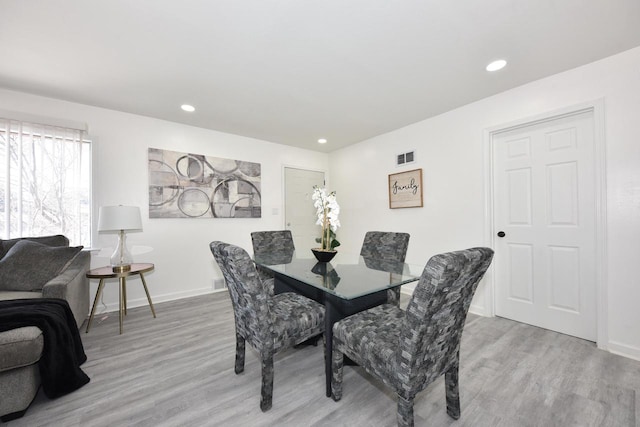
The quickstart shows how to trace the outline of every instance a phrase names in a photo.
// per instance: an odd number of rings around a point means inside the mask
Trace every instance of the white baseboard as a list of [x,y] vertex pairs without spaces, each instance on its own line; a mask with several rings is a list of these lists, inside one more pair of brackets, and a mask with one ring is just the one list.
[[640,348],[628,345],[613,341],[609,341],[608,346],[608,351],[615,354],[632,359],[640,361]]
[[[218,292],[227,291],[226,288],[220,289],[202,288],[185,292],[178,292],[159,295],[152,295],[152,301],[154,305],[164,302],[202,295],[210,294]],[[106,309],[100,303],[96,311],[96,315],[108,312],[119,312],[119,306],[118,302],[106,304]],[[127,299],[127,309],[144,306],[148,306],[148,302],[145,296],[144,298],[131,299]]]
[[414,290],[415,290],[417,284],[414,282],[404,285],[403,284],[400,288],[401,293],[403,293],[410,296],[412,295]]
[[471,304],[469,308],[469,313],[471,313],[475,315],[486,317],[485,308],[484,306],[476,304],[477,305]]

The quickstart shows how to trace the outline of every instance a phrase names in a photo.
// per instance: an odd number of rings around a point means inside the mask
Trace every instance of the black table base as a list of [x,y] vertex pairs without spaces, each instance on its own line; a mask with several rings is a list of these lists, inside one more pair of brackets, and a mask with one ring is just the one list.
[[275,273],[274,287],[275,293],[291,292],[295,292],[321,303],[325,306],[325,365],[326,387],[326,396],[331,398],[332,356],[332,344],[333,324],[342,319],[348,316],[365,310],[387,302],[387,289],[381,291],[353,299],[347,300],[331,294],[326,293],[318,289],[297,280]]

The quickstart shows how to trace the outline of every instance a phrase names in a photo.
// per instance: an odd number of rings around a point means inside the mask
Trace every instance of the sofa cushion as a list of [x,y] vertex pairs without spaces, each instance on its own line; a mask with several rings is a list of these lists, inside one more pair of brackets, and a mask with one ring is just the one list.
[[62,235],[49,235],[49,236],[17,238],[4,240],[0,240],[0,259],[17,243],[22,240],[27,240],[40,243],[49,246],[61,247],[62,246],[69,246],[69,240],[66,236]]
[[2,290],[0,293],[0,301],[8,300],[21,299],[30,299],[43,298],[43,293],[40,291],[6,291]]
[[10,330],[4,332],[0,332],[0,372],[25,366],[28,366],[37,362],[40,358],[42,353],[44,342],[41,330],[37,327],[32,326],[28,327],[23,327]]
[[14,245],[0,261],[0,290],[21,291],[38,291],[50,280],[59,274],[77,255],[83,247],[54,247],[28,240],[21,240]]

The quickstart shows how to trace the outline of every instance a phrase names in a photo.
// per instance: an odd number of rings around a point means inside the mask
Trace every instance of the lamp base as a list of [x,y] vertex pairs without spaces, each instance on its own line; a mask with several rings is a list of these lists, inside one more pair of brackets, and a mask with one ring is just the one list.
[[120,230],[118,236],[118,243],[116,248],[110,259],[110,263],[112,267],[112,271],[115,273],[120,273],[127,272],[131,270],[131,266],[133,259],[126,245],[126,235],[124,230]]
[[131,265],[120,265],[116,266],[112,266],[112,271],[115,273],[120,273],[127,272],[131,270]]

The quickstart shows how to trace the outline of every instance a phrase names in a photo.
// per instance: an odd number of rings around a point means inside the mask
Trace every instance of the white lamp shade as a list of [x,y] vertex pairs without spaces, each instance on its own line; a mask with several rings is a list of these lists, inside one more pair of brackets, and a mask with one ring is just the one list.
[[100,207],[99,214],[98,231],[142,230],[142,226],[140,210],[138,207],[132,206],[120,206],[108,206]]

